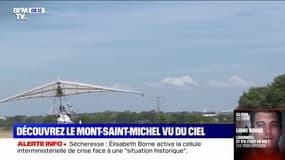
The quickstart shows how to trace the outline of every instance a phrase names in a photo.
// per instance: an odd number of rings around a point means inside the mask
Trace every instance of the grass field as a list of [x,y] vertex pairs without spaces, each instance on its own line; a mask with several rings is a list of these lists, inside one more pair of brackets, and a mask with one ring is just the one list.
[[12,138],[13,136],[12,130],[0,130],[0,138]]

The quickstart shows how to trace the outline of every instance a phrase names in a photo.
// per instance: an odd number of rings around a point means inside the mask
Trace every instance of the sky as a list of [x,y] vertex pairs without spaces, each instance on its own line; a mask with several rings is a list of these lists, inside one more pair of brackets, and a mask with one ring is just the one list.
[[[284,73],[285,45],[285,2],[276,2],[254,1],[250,2],[240,1],[231,2],[223,1],[208,1],[204,2],[192,1],[108,1],[62,2],[58,1],[44,2],[6,2],[0,1],[0,8],[0,70],[1,74],[0,83],[0,99],[6,98],[37,86],[57,80],[57,76],[62,80],[81,82],[144,92],[144,97],[124,93],[96,93],[65,97],[67,101],[73,105],[77,113],[112,111],[131,111],[136,112],[156,110],[156,97],[160,97],[160,110],[165,112],[202,111],[216,111],[231,110],[237,107],[239,97],[251,87],[264,86],[272,82],[275,77]],[[25,100],[0,104],[0,115],[8,116],[15,115],[46,115],[53,104],[54,98]],[[46,14],[26,14],[28,19],[24,21],[17,21],[15,16],[12,12],[13,8],[44,7]]]

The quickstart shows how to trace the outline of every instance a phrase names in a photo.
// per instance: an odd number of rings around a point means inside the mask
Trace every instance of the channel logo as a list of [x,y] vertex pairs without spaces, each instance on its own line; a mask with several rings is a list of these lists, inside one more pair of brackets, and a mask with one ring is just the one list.
[[42,14],[46,12],[45,8],[35,7],[31,8],[13,8],[13,12],[12,13],[17,17],[15,18],[19,21],[26,21],[28,19],[26,15],[29,14],[41,13]]

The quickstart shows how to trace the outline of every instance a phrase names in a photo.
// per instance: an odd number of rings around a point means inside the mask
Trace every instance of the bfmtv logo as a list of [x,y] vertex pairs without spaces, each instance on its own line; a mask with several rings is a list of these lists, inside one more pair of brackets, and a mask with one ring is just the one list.
[[39,13],[45,13],[45,8],[13,8],[13,14],[15,14],[17,20],[20,21],[26,21],[27,19],[27,18],[26,14]]
[[27,20],[26,13],[28,13],[28,8],[13,8],[13,15],[14,13],[16,15],[16,19],[20,21],[26,21]]

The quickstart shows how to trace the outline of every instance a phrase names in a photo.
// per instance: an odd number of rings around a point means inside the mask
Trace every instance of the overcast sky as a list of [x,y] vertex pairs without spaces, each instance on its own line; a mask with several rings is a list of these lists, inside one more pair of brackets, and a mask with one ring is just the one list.
[[[161,96],[161,111],[217,111],[234,109],[238,103],[239,96],[253,86],[264,86],[271,82],[274,77],[284,73],[285,45],[285,2],[225,2],[198,2],[192,1],[174,2],[163,1],[153,2],[149,1],[133,2],[128,1],[108,2],[55,2],[0,2],[0,60],[1,84],[0,100],[32,88],[56,80],[58,76],[63,80],[82,82],[132,90],[142,91],[146,94],[143,98],[137,95],[112,93],[82,95],[66,97],[69,103],[73,104],[77,112],[125,111],[148,111],[156,108],[155,97]],[[46,115],[54,99],[47,99],[25,100],[0,104],[0,115]],[[17,21],[11,10],[15,7],[43,7],[47,10],[45,14],[27,14],[27,21]]]

